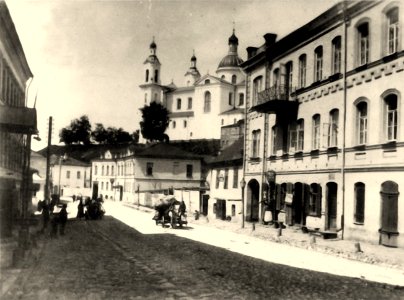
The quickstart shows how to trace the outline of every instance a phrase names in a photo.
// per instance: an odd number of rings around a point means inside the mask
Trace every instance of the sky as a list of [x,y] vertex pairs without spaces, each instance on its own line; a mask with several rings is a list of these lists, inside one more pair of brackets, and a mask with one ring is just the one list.
[[43,149],[47,144],[49,116],[53,118],[51,144],[59,144],[59,131],[70,124],[71,120],[87,114],[94,129],[96,123],[101,123],[105,126],[121,127],[130,133],[139,128],[140,117],[139,108],[143,106],[143,97],[138,86],[144,82],[143,63],[149,54],[149,46],[154,36],[157,47],[157,55],[161,63],[161,84],[169,84],[173,80],[179,87],[183,82],[183,77],[190,65],[190,59],[194,51],[197,58],[197,66],[202,76],[208,73],[214,75],[220,60],[227,54],[229,38],[234,27],[239,41],[238,55],[245,61],[247,46],[259,46],[264,43],[263,34],[276,33],[279,39],[311,20],[338,2],[337,0],[174,0],[151,0],[147,1],[129,0],[6,0],[29,65],[34,76],[28,90],[28,106],[37,108],[38,128],[41,141],[32,140],[33,151]]

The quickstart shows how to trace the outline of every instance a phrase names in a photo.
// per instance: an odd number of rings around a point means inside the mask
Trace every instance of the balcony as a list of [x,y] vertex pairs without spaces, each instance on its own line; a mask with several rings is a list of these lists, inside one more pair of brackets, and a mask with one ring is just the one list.
[[271,114],[290,114],[295,115],[297,114],[298,102],[294,97],[294,89],[286,85],[276,85],[278,86],[273,86],[258,93],[257,103],[250,110],[254,111]]

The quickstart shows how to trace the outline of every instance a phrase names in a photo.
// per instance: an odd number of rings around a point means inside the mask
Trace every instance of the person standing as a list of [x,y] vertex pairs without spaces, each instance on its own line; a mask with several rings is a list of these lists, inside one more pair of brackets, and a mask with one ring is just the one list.
[[62,208],[59,213],[58,221],[59,223],[60,235],[64,235],[65,233],[65,228],[67,221],[67,209],[66,211],[67,205],[65,204],[63,204]]
[[43,233],[44,233],[47,228],[49,222],[50,216],[50,210],[49,201],[46,199],[41,202],[42,215],[42,219],[43,223],[42,224],[42,228],[40,232]]

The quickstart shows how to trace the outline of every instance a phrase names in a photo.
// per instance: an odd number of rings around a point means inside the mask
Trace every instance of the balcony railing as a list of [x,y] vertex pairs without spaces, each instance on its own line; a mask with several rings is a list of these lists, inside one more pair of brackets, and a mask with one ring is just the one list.
[[273,100],[282,100],[286,101],[293,100],[291,96],[291,94],[296,90],[287,85],[277,85],[266,89],[258,93],[258,97],[256,105],[257,105]]

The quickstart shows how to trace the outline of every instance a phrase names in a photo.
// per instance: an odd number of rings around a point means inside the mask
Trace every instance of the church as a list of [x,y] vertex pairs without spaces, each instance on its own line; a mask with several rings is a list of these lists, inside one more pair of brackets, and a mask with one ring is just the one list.
[[221,139],[221,127],[237,124],[240,120],[244,119],[245,95],[245,75],[239,66],[243,61],[238,55],[238,41],[233,28],[233,33],[228,40],[229,49],[227,55],[219,62],[215,75],[207,74],[201,76],[197,66],[197,59],[194,53],[191,58],[189,69],[185,72],[183,85],[177,86],[173,83],[165,85],[161,83],[161,64],[157,56],[157,46],[154,40],[150,45],[150,54],[144,62],[144,83],[140,87],[144,95],[144,104],[147,105],[154,101],[163,104],[170,112],[170,122],[166,132],[171,140]]

